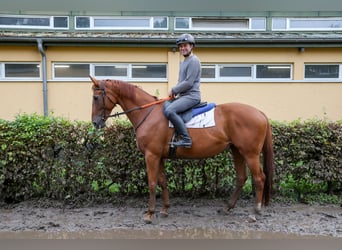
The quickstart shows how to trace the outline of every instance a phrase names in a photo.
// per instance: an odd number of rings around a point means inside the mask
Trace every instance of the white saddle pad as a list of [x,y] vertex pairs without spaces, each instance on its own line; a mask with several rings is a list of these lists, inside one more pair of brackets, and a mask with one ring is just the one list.
[[[187,128],[204,128],[211,127],[215,126],[214,112],[215,108],[203,113],[198,115],[194,117],[188,122],[185,124]],[[173,127],[172,123],[170,121],[169,123],[169,127]]]

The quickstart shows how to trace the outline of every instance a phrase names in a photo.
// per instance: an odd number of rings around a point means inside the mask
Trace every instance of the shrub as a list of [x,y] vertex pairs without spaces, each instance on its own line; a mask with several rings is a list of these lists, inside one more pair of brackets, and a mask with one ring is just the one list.
[[[42,197],[73,202],[112,200],[118,196],[127,195],[142,195],[148,193],[146,169],[143,155],[137,150],[133,128],[129,122],[120,120],[103,130],[95,130],[89,122],[72,122],[61,118],[49,117],[44,117],[37,115],[20,115],[13,121],[0,120],[0,199],[7,202],[15,202],[37,197]],[[341,192],[342,166],[341,167],[342,123],[310,120],[304,122],[296,121],[289,123],[272,121],[274,140],[275,162],[275,182],[274,187],[279,195],[285,195],[294,194],[299,197],[308,194]],[[196,160],[166,160],[166,168],[169,190],[172,195],[182,195],[193,197],[203,195],[228,197],[235,185],[235,175],[230,152],[228,151],[208,159]],[[252,192],[252,186],[250,181],[244,192]]]

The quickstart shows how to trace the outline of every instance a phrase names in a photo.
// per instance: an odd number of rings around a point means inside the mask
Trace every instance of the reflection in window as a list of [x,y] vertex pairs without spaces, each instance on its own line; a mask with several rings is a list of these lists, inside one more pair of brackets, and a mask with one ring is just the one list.
[[175,28],[178,29],[189,29],[190,27],[190,22],[189,18],[175,18]]
[[104,27],[111,27],[116,28],[121,27],[132,28],[136,28],[141,27],[139,28],[147,27],[150,25],[150,21],[149,18],[143,18],[145,19],[140,18],[120,19],[101,18],[98,18],[94,19],[94,27],[99,27],[97,28]]
[[90,65],[88,64],[54,64],[54,77],[61,78],[85,78],[89,77],[90,69]]
[[339,78],[339,65],[305,65],[305,78]]
[[166,78],[167,76],[167,74],[166,65],[132,65],[132,78]]
[[66,17],[55,17],[53,18],[54,22],[54,27],[57,28],[68,28],[68,18]]
[[47,18],[41,17],[0,17],[0,25],[22,26],[50,26],[50,18],[46,17]]
[[33,64],[25,63],[12,63],[7,63],[3,66],[5,66],[5,74],[4,76],[8,78],[39,78],[40,76],[40,67],[38,63],[31,63]]
[[220,69],[220,77],[251,77],[251,74],[252,70],[250,66],[221,66]]
[[121,77],[127,77],[128,73],[128,65],[95,65],[95,76],[105,76],[112,77],[110,76]]
[[90,28],[90,17],[76,17],[76,28]]
[[201,78],[215,78],[215,67],[216,69],[215,65],[202,65],[201,70]]
[[291,76],[291,66],[289,65],[257,65],[256,68],[256,78],[290,78]]
[[153,28],[157,28],[155,29],[161,28],[165,29],[168,28],[168,21],[167,17],[154,17],[153,20]]

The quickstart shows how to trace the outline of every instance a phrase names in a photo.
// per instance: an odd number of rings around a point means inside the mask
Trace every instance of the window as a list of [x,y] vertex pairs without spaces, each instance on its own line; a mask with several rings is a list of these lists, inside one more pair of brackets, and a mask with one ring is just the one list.
[[34,79],[40,79],[40,64],[38,63],[0,63],[0,78],[3,79],[23,79],[27,80]]
[[290,79],[291,77],[291,66],[289,65],[256,65],[256,78],[259,79],[265,79],[269,78],[276,79],[280,78],[285,79]]
[[252,67],[250,66],[228,66],[222,65],[224,66],[220,66],[220,77],[224,78],[225,77],[251,77],[252,73]]
[[94,75],[98,77],[110,77],[127,78],[128,74],[128,64],[121,64],[116,65],[94,65]]
[[215,30],[219,31],[226,30],[266,30],[266,18],[227,18],[219,17],[215,18],[207,17],[175,17],[175,30]]
[[208,65],[202,64],[201,69],[201,78],[204,79],[215,79],[216,71],[216,66],[214,65]]
[[66,16],[0,16],[0,27],[3,28],[11,28],[32,29],[68,29],[68,17]]
[[53,27],[56,28],[68,28],[68,18],[66,17],[53,17]]
[[166,65],[147,65],[133,64],[132,67],[132,76],[130,76],[134,79],[141,78],[150,78],[165,79],[167,78],[166,69]]
[[89,75],[93,75],[99,78],[112,78],[124,80],[138,80],[161,81],[167,81],[167,64],[149,64],[121,63],[110,64],[88,63],[84,63],[80,64],[76,63],[53,63],[53,78],[56,79],[70,79],[70,78],[83,80],[84,78],[88,79]]
[[341,65],[336,64],[332,64],[330,65],[326,64],[318,65],[319,64],[313,65],[308,64],[306,65],[305,66],[305,79],[337,79],[342,78],[340,71]]
[[328,18],[273,18],[272,21],[272,29],[275,30],[342,30],[342,18],[338,17],[334,18],[326,17]]
[[90,73],[90,65],[88,64],[65,63],[62,64],[53,64],[53,73],[54,78],[88,78]]
[[168,17],[126,17],[122,16],[118,17],[114,17],[96,16],[92,17],[76,16],[75,19],[75,29],[102,29],[109,30],[113,29],[120,30],[132,30],[151,29],[164,30],[168,29]]
[[211,81],[209,80],[220,81],[237,81],[256,80],[279,79],[288,80],[292,78],[292,66],[287,64],[281,65],[276,64],[264,65],[254,64],[256,65],[244,64],[239,65],[221,64],[210,65],[208,64],[202,64],[202,72],[201,79],[205,81]]

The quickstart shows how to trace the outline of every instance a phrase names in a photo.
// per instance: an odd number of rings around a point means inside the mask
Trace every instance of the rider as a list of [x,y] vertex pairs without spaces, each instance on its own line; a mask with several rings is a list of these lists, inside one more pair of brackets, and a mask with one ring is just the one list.
[[179,140],[173,143],[173,146],[190,148],[192,146],[192,142],[183,120],[179,115],[181,113],[200,103],[201,99],[200,87],[201,67],[201,63],[197,56],[193,54],[193,49],[195,46],[195,40],[193,36],[189,34],[183,34],[175,41],[178,47],[180,52],[184,56],[184,61],[180,65],[178,83],[170,90],[169,95],[172,99],[164,107],[164,115],[170,120],[174,127],[177,134],[180,138]]

